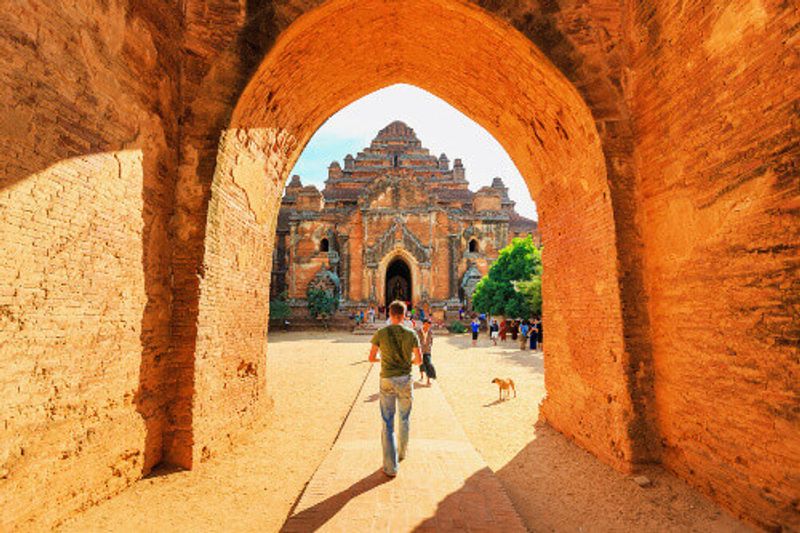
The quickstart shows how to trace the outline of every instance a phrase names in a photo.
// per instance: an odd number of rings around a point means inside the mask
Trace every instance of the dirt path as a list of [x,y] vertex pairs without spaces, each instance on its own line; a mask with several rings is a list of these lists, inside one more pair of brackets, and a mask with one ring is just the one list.
[[412,436],[408,448],[408,454],[400,464],[397,477],[390,479],[381,472],[382,459],[378,410],[379,367],[374,367],[333,448],[313,477],[282,533],[331,532],[402,532],[411,531],[462,532],[467,531],[524,533],[526,528],[498,480],[472,445],[438,386],[415,387],[411,421]]
[[[543,361],[541,352],[520,351],[515,343],[508,342],[494,348],[486,338],[480,339],[478,348],[470,348],[467,336],[442,336],[436,339],[433,357],[442,389],[473,444],[498,476],[529,529],[537,532],[560,531],[673,531],[734,532],[751,530],[662,468],[650,468],[645,474],[654,482],[651,487],[641,488],[632,479],[606,466],[547,426],[536,426],[539,403],[544,396]],[[498,403],[497,387],[489,382],[493,377],[512,378],[517,386],[518,398]]]
[[[539,402],[544,394],[541,356],[519,351],[510,346],[493,348],[484,338],[479,348],[471,349],[467,337],[437,337],[433,358],[440,375],[439,385],[473,445],[496,474],[530,531],[747,531],[745,527],[676,478],[655,467],[646,474],[655,481],[653,487],[642,489],[627,476],[616,473],[547,427],[535,427]],[[118,496],[63,523],[63,531],[278,531],[304,487],[329,451],[366,374],[367,338],[342,334],[271,334],[268,362],[269,387],[275,406],[262,429],[227,455],[213,458],[191,472],[182,472],[145,479]],[[494,377],[513,377],[520,395],[513,401],[497,402],[497,388],[489,382]]]

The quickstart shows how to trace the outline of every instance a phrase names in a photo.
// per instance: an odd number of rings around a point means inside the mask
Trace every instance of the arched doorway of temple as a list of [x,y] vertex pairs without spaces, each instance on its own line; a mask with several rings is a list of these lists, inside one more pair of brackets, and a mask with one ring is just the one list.
[[407,263],[402,258],[395,258],[389,265],[386,272],[385,283],[385,300],[387,304],[395,300],[406,302],[412,302],[412,295],[411,272]]

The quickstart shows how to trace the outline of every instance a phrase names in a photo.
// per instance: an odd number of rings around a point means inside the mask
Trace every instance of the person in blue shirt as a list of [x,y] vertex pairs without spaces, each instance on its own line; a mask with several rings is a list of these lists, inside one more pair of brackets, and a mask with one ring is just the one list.
[[520,350],[526,350],[529,341],[528,338],[530,327],[528,320],[527,319],[522,322],[520,329]]
[[477,317],[473,317],[471,324],[472,340],[472,347],[477,345],[478,336],[480,327],[480,322]]

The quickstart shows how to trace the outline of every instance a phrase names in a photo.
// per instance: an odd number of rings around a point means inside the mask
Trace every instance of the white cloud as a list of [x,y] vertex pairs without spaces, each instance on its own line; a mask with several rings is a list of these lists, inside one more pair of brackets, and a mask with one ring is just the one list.
[[443,100],[414,86],[399,84],[376,91],[352,103],[329,118],[310,140],[293,171],[301,175],[304,182],[321,185],[327,174],[327,164],[333,160],[341,161],[348,152],[353,154],[367,146],[379,130],[394,120],[402,120],[414,129],[422,144],[434,154],[446,153],[449,159],[462,158],[471,190],[491,183],[493,177],[500,176],[509,188],[510,197],[517,202],[517,212],[528,217],[538,219],[534,202],[521,176],[505,150],[485,129]]

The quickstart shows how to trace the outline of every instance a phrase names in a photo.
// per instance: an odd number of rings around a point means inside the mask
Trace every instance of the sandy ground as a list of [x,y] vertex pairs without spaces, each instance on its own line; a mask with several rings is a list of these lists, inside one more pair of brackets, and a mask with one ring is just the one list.
[[278,531],[304,487],[330,448],[363,382],[367,369],[365,339],[361,337],[310,333],[270,334],[267,370],[269,392],[274,402],[274,408],[266,419],[263,429],[225,456],[213,458],[192,471],[173,473],[142,480],[118,496],[86,511],[64,524],[64,531],[205,531]]
[[[494,347],[486,337],[480,338],[478,348],[471,348],[468,335],[435,338],[433,361],[439,377],[439,384],[473,444],[499,478],[529,529],[538,532],[684,531],[723,532],[751,531],[747,527],[662,468],[654,467],[643,473],[653,481],[652,487],[640,488],[631,478],[606,466],[546,425],[537,424],[539,403],[545,395],[542,352],[521,351],[511,340]],[[490,383],[493,377],[513,378],[519,397],[507,401],[499,402],[497,386]]]
[[[641,488],[629,478],[610,469],[546,426],[536,426],[538,404],[544,393],[542,355],[519,351],[513,345],[494,347],[484,338],[478,348],[470,348],[467,336],[438,336],[434,345],[434,362],[439,373],[440,386],[473,444],[501,481],[530,531],[747,531],[745,527],[676,478],[656,467],[646,474],[655,481],[651,488]],[[269,388],[275,404],[262,429],[227,455],[213,458],[193,471],[164,474],[143,480],[121,494],[63,523],[63,531],[278,531],[304,487],[329,450],[361,386],[367,370],[368,337],[345,334],[303,333],[272,333],[268,358]],[[518,398],[503,402],[497,401],[497,387],[489,382],[494,377],[512,377],[517,384]]]

